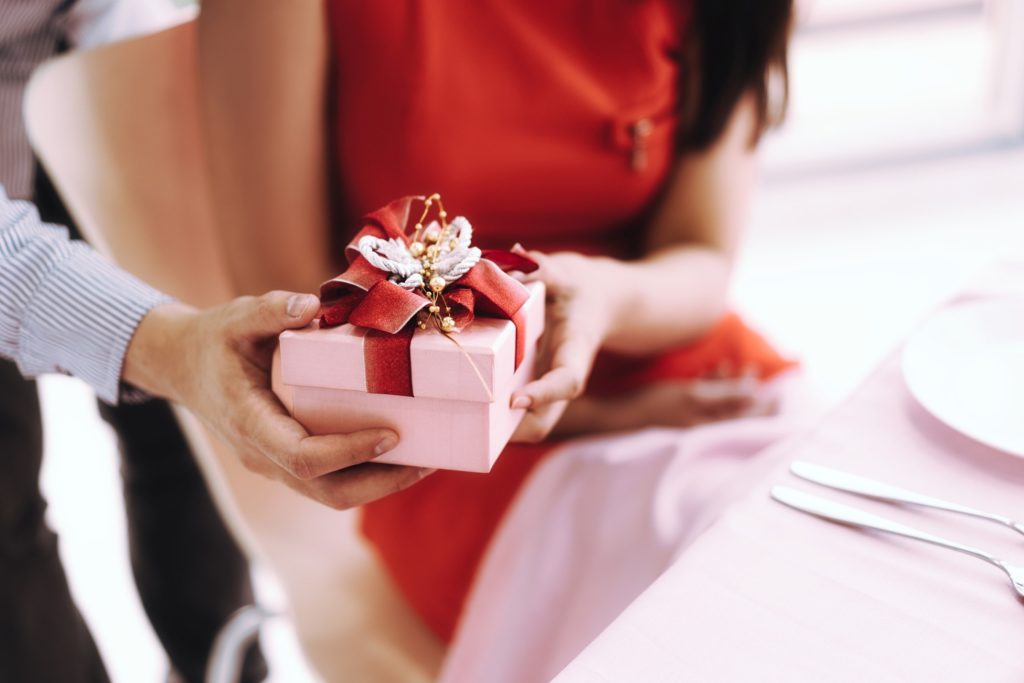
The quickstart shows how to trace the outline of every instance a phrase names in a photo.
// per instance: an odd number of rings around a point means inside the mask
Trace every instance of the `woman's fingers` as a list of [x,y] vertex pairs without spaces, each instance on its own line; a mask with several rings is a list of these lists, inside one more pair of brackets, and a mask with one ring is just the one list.
[[547,437],[558,423],[569,404],[569,401],[558,401],[538,410],[528,412],[512,436],[510,441],[517,442],[538,443]]
[[718,399],[701,403],[696,406],[693,416],[695,422],[705,422],[718,421],[741,417],[753,406],[755,400],[751,397],[733,397]]
[[512,408],[538,409],[552,403],[578,397],[583,382],[571,369],[563,367],[556,367],[537,380],[528,384],[516,393],[512,400]]
[[543,335],[537,368],[540,376],[512,394],[511,407],[529,410],[512,439],[521,441],[539,441],[548,435],[559,421],[569,402],[583,393],[606,328],[607,310],[603,303],[585,284],[592,281],[589,260],[577,254],[563,253],[550,255],[526,250],[517,244],[512,251],[538,262],[539,269],[519,279],[523,281],[540,280],[547,286],[547,327]]
[[778,411],[778,403],[775,396],[770,392],[765,390],[764,386],[750,375],[745,375],[739,378],[728,380],[698,380],[687,385],[686,391],[689,396],[684,402],[693,424],[739,418],[770,415]]
[[531,259],[538,264],[538,268],[530,273],[516,273],[517,278],[522,282],[529,282],[540,281],[544,282],[550,293],[559,291],[570,284],[563,268],[559,268],[550,255],[537,251],[529,251],[517,244],[512,247],[512,252]]
[[539,378],[527,384],[513,395],[511,407],[535,409],[554,402],[574,399],[582,394],[597,350],[596,344],[588,333],[579,333],[563,337],[556,331],[550,352],[551,360],[550,369]]
[[554,350],[552,368],[538,379],[528,384],[512,396],[512,408],[526,408],[528,412],[513,437],[514,441],[540,442],[554,429],[571,400],[580,396],[584,389],[596,349],[584,336],[567,339]]
[[542,357],[547,359],[548,371],[539,379],[526,386],[515,395],[529,395],[536,401],[547,402],[575,398],[582,393],[599,347],[601,335],[594,327],[590,316],[570,299],[557,299],[550,307],[551,315],[543,340]]

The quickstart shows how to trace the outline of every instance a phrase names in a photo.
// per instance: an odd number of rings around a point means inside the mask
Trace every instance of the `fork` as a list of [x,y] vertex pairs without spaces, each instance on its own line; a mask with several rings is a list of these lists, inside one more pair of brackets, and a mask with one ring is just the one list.
[[790,467],[792,473],[806,480],[828,487],[875,499],[942,510],[998,523],[1024,535],[1024,525],[1006,516],[985,512],[968,506],[943,500],[897,487],[854,474],[803,461],[794,461]]
[[1002,570],[1010,580],[1014,589],[1020,598],[1024,598],[1024,566],[1012,564],[980,549],[949,540],[878,516],[794,489],[783,486],[776,486],[771,489],[771,495],[773,499],[794,509],[828,520],[844,524],[878,531],[919,541],[965,554],[988,563]]

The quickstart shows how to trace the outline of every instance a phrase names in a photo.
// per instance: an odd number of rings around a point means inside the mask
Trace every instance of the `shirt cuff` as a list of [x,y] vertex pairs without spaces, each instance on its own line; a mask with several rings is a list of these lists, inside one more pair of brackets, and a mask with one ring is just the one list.
[[28,375],[56,372],[73,375],[89,383],[103,401],[114,404],[122,397],[121,373],[128,346],[142,318],[154,307],[173,299],[117,268],[83,243],[72,243],[71,254],[47,275],[27,309],[20,342],[20,363],[22,371]]

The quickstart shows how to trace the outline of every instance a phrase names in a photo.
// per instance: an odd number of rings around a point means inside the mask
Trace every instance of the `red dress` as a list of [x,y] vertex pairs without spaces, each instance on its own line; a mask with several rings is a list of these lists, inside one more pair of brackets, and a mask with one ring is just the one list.
[[[359,217],[399,196],[441,192],[448,212],[469,217],[479,246],[508,248],[516,242],[544,251],[566,250],[633,258],[651,209],[673,166],[679,51],[688,9],[665,0],[391,0],[387,2],[332,0],[329,4],[332,61],[331,126],[341,225],[355,226]],[[512,445],[488,476],[441,471],[409,490],[365,507],[361,528],[406,597],[438,636],[449,641],[479,562],[493,531],[525,478],[551,446]],[[754,363],[766,377],[789,365],[733,315],[696,343],[653,359],[598,359],[594,381],[623,387],[657,379],[695,377],[711,371],[726,358],[735,369]]]

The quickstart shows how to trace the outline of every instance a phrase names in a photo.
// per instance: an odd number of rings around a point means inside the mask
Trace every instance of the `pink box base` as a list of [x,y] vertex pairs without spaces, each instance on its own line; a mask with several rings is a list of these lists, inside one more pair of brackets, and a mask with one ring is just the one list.
[[532,282],[525,312],[527,335],[527,352],[519,368],[514,370],[515,329],[511,322],[481,317],[458,337],[460,349],[434,330],[415,334],[410,350],[414,397],[367,393],[364,378],[363,331],[347,325],[323,331],[313,327],[283,333],[273,375],[273,388],[293,416],[313,434],[346,433],[368,428],[385,427],[395,430],[401,438],[397,448],[375,460],[384,463],[485,473],[489,472],[527,411],[510,407],[512,393],[532,379],[538,340],[544,326],[544,287]]
[[525,415],[526,410],[510,408],[511,394],[530,380],[536,352],[531,349],[510,382],[496,393],[494,402],[485,402],[372,394],[351,390],[301,386],[276,386],[275,390],[295,418],[313,434],[344,433],[373,426],[393,428],[400,436],[399,446],[374,461],[384,463],[485,473],[490,471],[507,442]]

